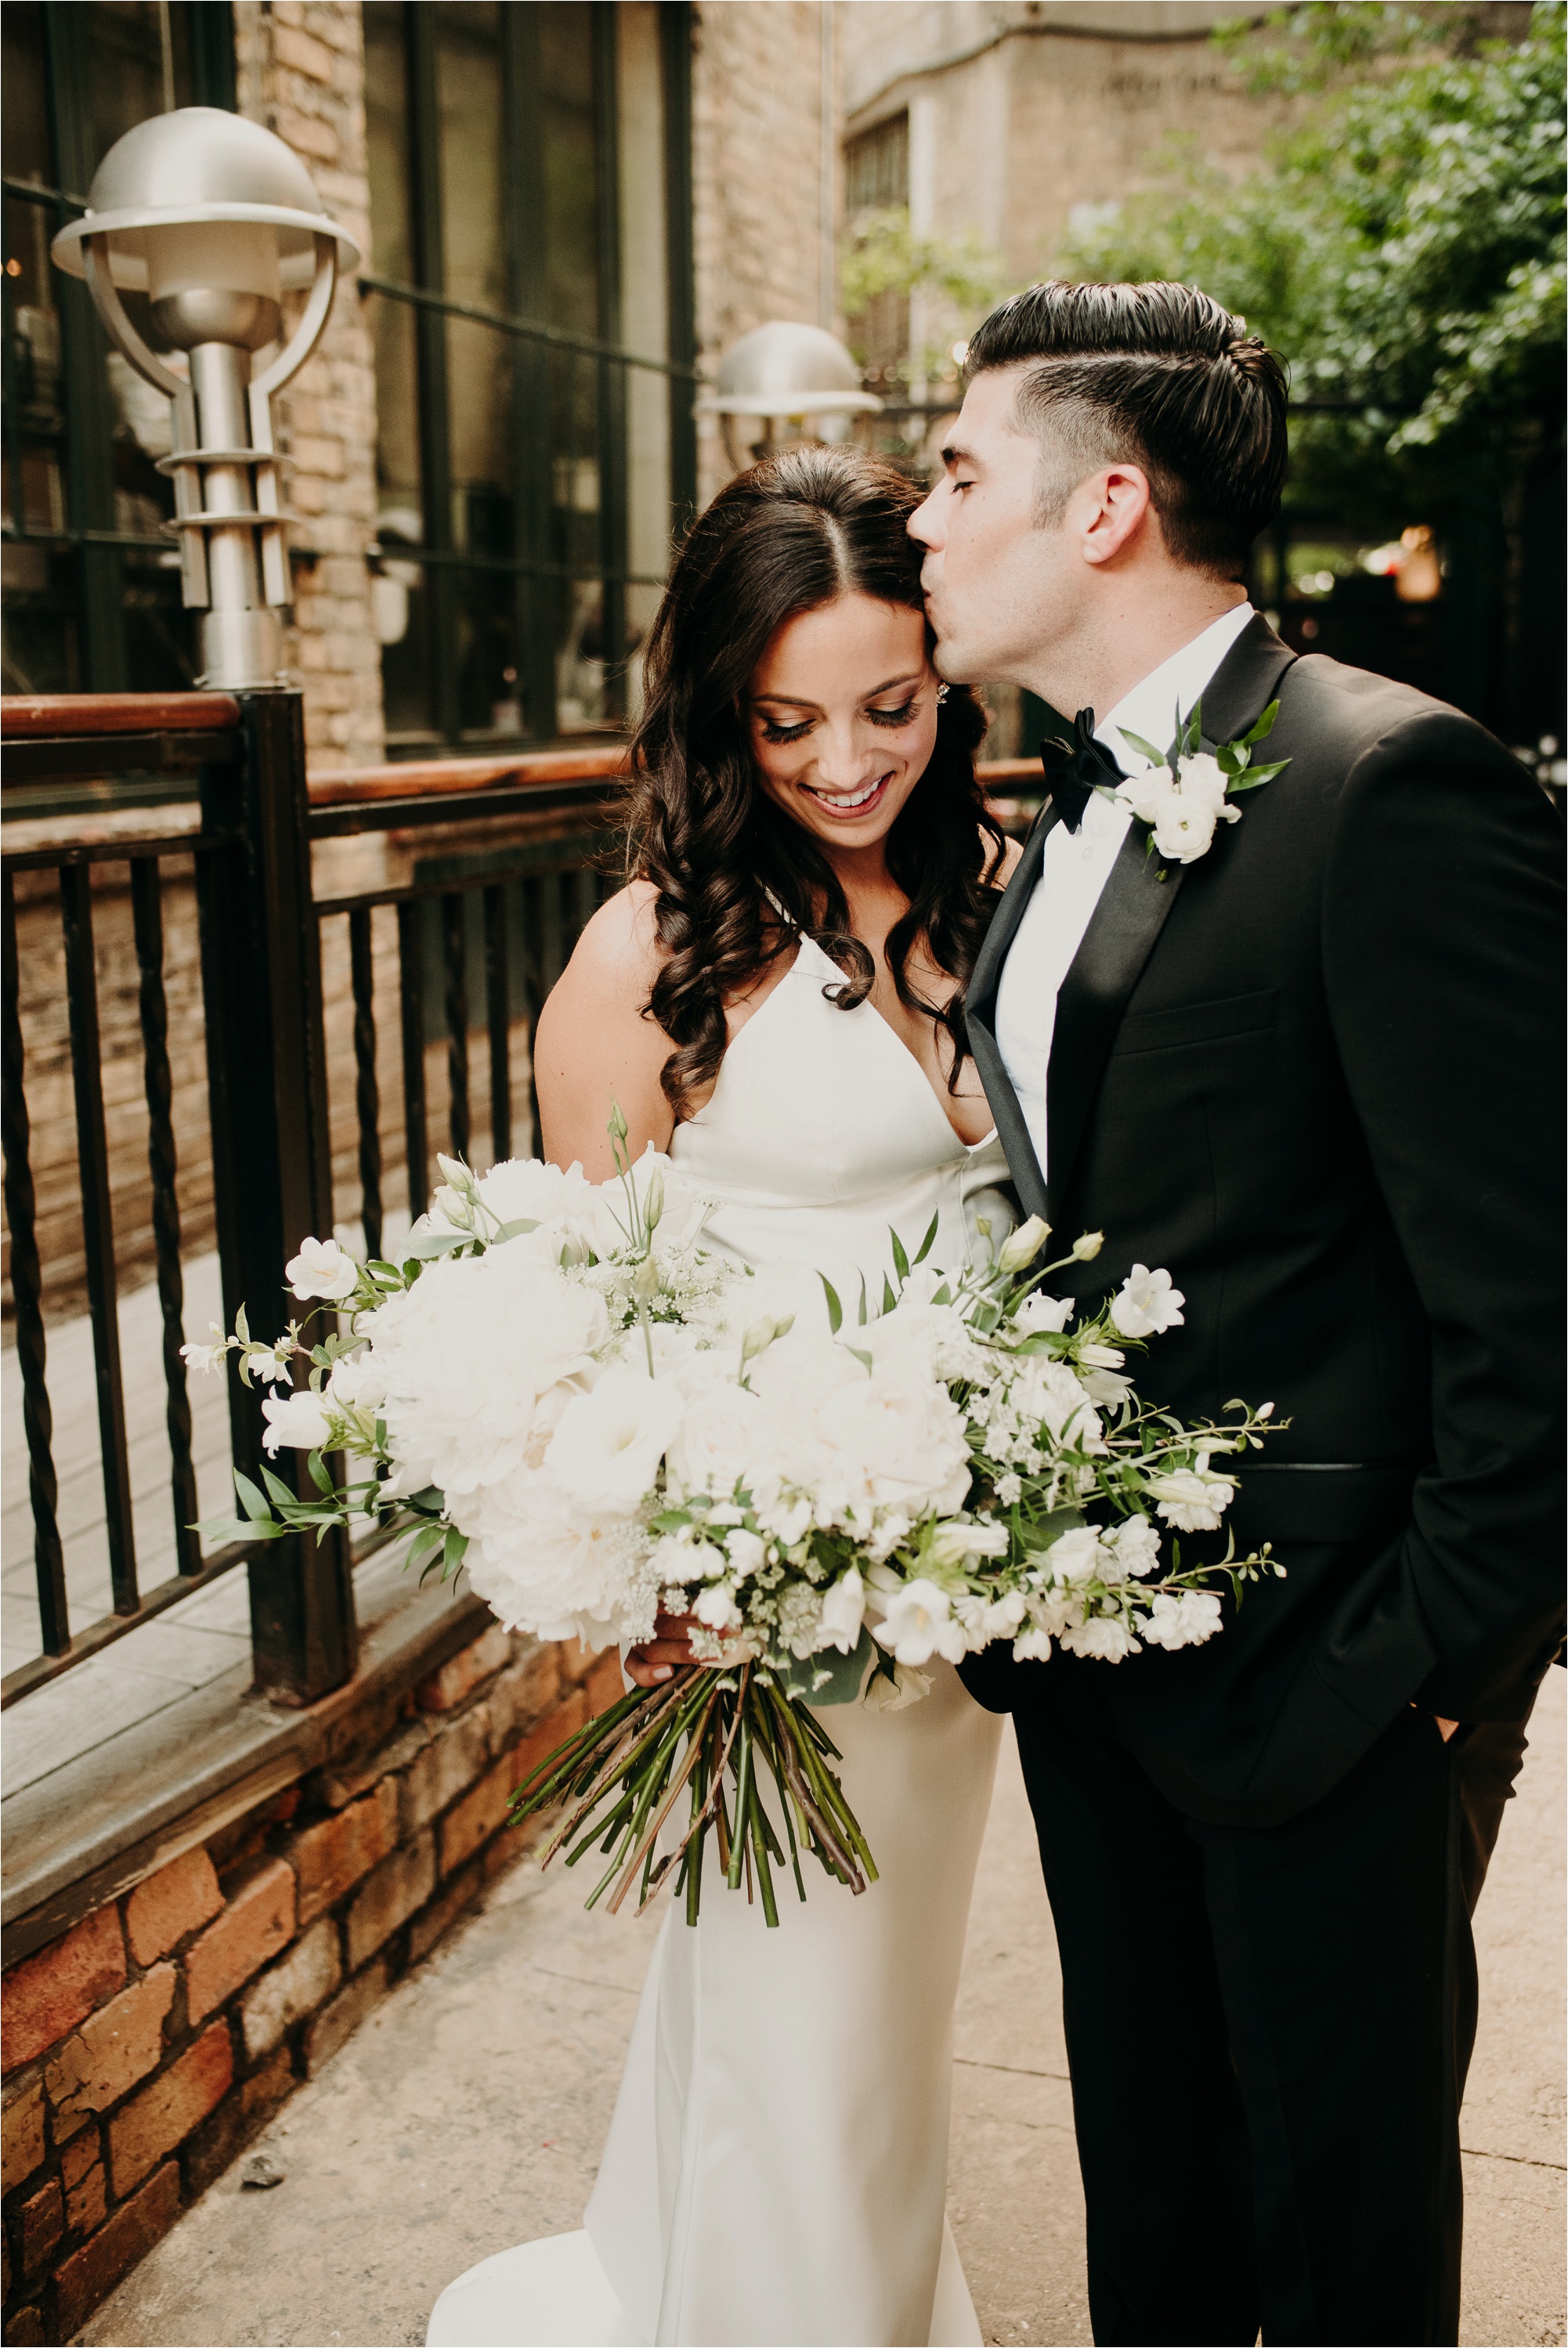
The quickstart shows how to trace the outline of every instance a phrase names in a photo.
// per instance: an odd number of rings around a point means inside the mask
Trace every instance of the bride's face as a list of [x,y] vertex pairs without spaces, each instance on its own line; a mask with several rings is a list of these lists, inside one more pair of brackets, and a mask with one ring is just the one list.
[[771,640],[750,677],[743,710],[758,778],[763,788],[790,817],[830,849],[864,850],[886,836],[929,762],[936,740],[938,680],[928,660],[923,614],[855,593],[786,622]]

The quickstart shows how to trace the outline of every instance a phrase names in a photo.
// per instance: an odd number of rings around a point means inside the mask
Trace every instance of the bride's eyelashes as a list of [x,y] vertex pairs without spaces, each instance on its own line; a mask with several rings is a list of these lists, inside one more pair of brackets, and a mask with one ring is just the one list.
[[[899,728],[910,723],[917,710],[917,702],[913,697],[893,709],[868,708],[864,713],[872,724],[888,728]],[[789,744],[801,739],[815,721],[808,720],[790,726],[781,726],[763,716],[759,721],[763,738],[770,744]]]

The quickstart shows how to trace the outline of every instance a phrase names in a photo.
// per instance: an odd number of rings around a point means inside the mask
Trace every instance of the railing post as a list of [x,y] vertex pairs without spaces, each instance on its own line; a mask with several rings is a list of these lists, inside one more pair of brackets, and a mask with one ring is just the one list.
[[[277,1336],[289,1318],[282,1270],[305,1236],[331,1234],[333,1204],[318,925],[312,893],[302,702],[298,691],[264,691],[240,696],[244,757],[238,769],[208,768],[202,776],[203,830],[227,838],[231,846],[198,858],[216,1217],[226,1325],[244,1304],[253,1335]],[[253,1645],[258,1686],[279,1703],[307,1704],[351,1676],[357,1655],[348,1542],[336,1531],[320,1541],[294,1535],[273,1542],[249,1568]],[[254,1478],[263,1461],[261,1397],[230,1376],[231,1421],[234,1465]]]

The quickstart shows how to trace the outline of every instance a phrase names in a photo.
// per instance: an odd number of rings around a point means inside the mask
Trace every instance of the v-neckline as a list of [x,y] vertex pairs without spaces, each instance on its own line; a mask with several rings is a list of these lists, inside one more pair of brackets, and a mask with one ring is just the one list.
[[[962,1136],[944,1109],[921,1062],[868,995],[855,1009],[867,1012],[913,1076],[927,1102],[954,1142],[971,1158],[998,1138],[995,1125],[977,1141],[970,1144]],[[843,974],[815,940],[800,932],[796,959],[774,990],[741,1031],[743,1035],[799,972],[801,954],[809,949],[832,975],[841,979]]]

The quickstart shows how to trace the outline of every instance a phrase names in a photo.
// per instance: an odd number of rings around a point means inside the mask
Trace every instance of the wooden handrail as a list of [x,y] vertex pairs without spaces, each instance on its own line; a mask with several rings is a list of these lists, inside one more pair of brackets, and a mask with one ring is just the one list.
[[[628,771],[626,746],[615,743],[565,751],[521,753],[507,757],[432,759],[318,772],[309,778],[312,805],[326,806],[475,792],[495,786],[542,785],[624,777]],[[988,792],[1006,791],[1007,786],[1042,780],[1037,757],[984,761],[976,769]]]
[[232,695],[219,693],[190,692],[161,694],[108,694],[0,695],[0,737],[11,739],[229,730],[239,726],[240,705]]

